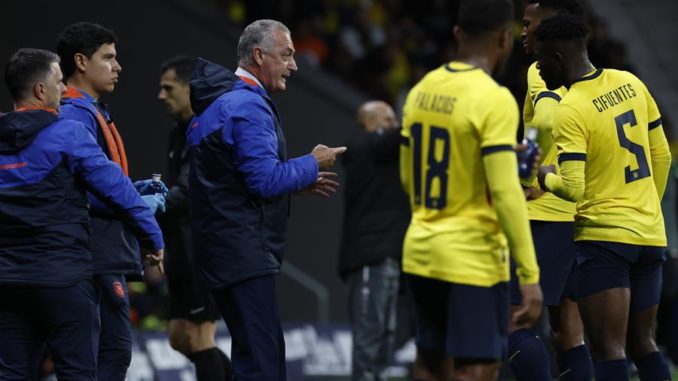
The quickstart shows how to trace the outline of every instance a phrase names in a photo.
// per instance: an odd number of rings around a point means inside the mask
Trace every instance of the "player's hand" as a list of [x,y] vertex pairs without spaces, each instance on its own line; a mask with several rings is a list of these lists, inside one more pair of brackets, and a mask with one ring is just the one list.
[[512,321],[515,326],[521,328],[528,328],[533,326],[540,316],[542,311],[543,297],[540,286],[537,282],[536,284],[521,284],[520,288],[522,295],[522,302],[518,309],[513,314]]
[[[542,155],[543,151],[537,146],[537,152],[534,158],[532,165],[531,173],[528,179],[533,179],[537,174],[541,160]],[[529,146],[526,144],[519,143],[514,147],[514,151],[518,154],[526,150]]]
[[534,200],[540,198],[545,192],[541,189],[535,187],[529,186],[531,187],[523,188],[526,200],[531,201],[529,200]]
[[337,155],[344,153],[347,149],[347,147],[335,147],[333,148],[320,144],[313,148],[311,153],[315,158],[318,163],[319,169],[325,169],[329,168],[334,165]]
[[340,184],[336,181],[337,173],[331,172],[319,172],[318,177],[315,183],[308,188],[299,193],[303,194],[316,195],[323,197],[328,198],[335,193]]
[[539,169],[537,173],[537,178],[540,186],[543,190],[548,191],[545,184],[545,179],[547,174],[550,173],[557,174],[556,170],[556,166],[552,164],[553,165],[543,166],[539,167]]
[[144,264],[155,266],[157,267],[161,274],[164,274],[163,257],[164,259],[164,249],[160,249],[158,250],[146,252]]

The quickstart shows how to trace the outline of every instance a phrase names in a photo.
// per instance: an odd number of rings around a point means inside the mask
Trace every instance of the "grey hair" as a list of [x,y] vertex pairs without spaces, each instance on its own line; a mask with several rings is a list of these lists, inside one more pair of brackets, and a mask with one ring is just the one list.
[[246,67],[254,64],[254,60],[252,56],[252,50],[257,47],[261,48],[263,51],[268,52],[273,48],[273,31],[278,30],[290,35],[290,30],[282,23],[278,21],[269,19],[261,19],[253,22],[246,26],[242,34],[239,39],[237,50],[238,56],[238,65]]

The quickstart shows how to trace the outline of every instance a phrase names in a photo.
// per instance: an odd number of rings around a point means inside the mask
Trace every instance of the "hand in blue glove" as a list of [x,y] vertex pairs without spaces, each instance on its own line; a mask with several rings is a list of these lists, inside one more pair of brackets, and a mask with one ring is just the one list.
[[163,182],[159,180],[159,182],[162,187],[163,191],[161,192],[156,192],[152,186],[153,182],[150,178],[145,180],[140,180],[133,183],[133,184],[137,190],[142,196],[147,195],[151,195],[162,192],[163,196],[168,194],[169,190]]
[[164,213],[166,209],[165,204],[165,197],[161,194],[154,194],[148,195],[141,196],[151,210],[154,215],[159,211],[160,213]]

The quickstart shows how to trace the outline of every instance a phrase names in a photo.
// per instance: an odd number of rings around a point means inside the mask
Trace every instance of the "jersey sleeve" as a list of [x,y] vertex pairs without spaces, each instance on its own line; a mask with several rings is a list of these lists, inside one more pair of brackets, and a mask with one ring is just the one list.
[[552,132],[558,152],[558,163],[569,160],[586,160],[588,134],[584,123],[579,113],[574,109],[567,105],[560,104],[557,108],[554,119],[554,128]]
[[519,115],[517,103],[511,94],[507,89],[502,87],[490,93],[478,104],[479,110],[483,110],[482,116],[480,122],[476,125],[480,138],[481,151],[483,155],[494,152],[504,150],[512,150],[516,140],[516,135],[519,122]]

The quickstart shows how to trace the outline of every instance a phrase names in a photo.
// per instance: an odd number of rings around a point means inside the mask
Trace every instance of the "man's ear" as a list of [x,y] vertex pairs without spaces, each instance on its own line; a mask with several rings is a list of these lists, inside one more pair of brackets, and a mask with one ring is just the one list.
[[507,46],[513,42],[514,34],[512,29],[511,28],[507,28],[503,30],[502,30],[499,37],[498,41],[498,45],[502,50],[506,48]]
[[88,64],[89,60],[84,54],[80,53],[76,53],[73,58],[74,60],[75,66],[77,71],[81,72],[85,72]]
[[255,63],[256,62],[258,66],[261,66],[263,62],[263,55],[264,53],[261,48],[257,47],[255,47],[252,52]]
[[33,94],[38,100],[42,101],[46,100],[47,96],[47,90],[46,85],[42,82],[37,82],[33,87]]

